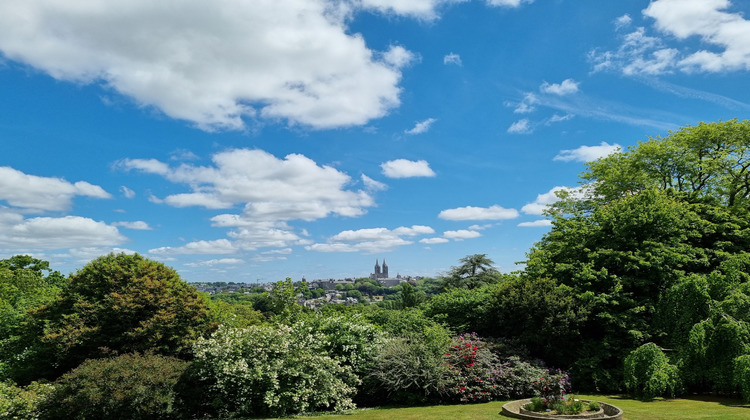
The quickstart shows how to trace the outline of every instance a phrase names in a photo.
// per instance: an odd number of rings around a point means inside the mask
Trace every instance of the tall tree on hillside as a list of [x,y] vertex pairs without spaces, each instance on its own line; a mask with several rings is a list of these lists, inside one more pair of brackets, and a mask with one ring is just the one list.
[[485,254],[473,254],[459,259],[460,265],[452,267],[447,275],[443,277],[443,288],[446,289],[456,288],[473,289],[486,284],[497,282],[501,277],[500,273],[493,267],[494,262]]

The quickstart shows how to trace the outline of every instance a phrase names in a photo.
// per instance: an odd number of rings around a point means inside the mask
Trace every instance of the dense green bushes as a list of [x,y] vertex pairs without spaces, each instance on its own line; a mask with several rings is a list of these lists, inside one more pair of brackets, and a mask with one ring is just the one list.
[[125,354],[117,357],[104,359],[89,359],[76,368],[62,376],[54,385],[54,389],[41,404],[42,419],[104,419],[163,420],[179,418],[177,410],[177,399],[174,388],[187,366],[187,362],[176,358],[154,355]]

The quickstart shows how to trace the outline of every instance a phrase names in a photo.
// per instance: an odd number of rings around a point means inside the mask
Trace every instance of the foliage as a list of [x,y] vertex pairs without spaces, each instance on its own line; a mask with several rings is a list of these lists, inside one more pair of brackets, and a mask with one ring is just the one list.
[[489,320],[491,311],[495,308],[491,304],[492,294],[498,285],[489,285],[470,290],[464,289],[452,289],[434,296],[420,307],[426,316],[444,324],[458,333],[474,331],[483,333],[492,327]]
[[209,308],[210,318],[212,322],[218,325],[225,325],[230,327],[243,328],[252,325],[258,325],[265,321],[265,318],[261,312],[253,309],[251,305],[240,303],[232,303],[222,300],[207,300]]
[[56,297],[66,279],[58,272],[49,270],[49,262],[36,259],[26,255],[17,255],[8,259],[0,260],[0,380],[8,376],[18,362],[15,358],[25,345],[22,341],[23,325],[28,319],[28,311],[51,301]]
[[722,205],[729,206],[748,206],[750,195],[750,120],[739,121],[734,119],[724,122],[700,123],[696,126],[687,126],[664,137],[651,138],[622,153],[617,153],[590,163],[588,172],[582,177],[593,187],[593,196],[608,203],[628,192],[636,193],[650,188],[669,189],[685,193],[696,198],[709,198]]
[[0,418],[7,420],[35,420],[40,418],[40,414],[41,406],[49,395],[54,389],[53,385],[34,382],[22,388],[9,383],[0,382]]
[[492,351],[486,342],[473,333],[459,335],[453,339],[450,347],[444,355],[445,371],[443,385],[447,401],[472,402],[479,402],[510,398],[518,398],[531,395],[539,388],[538,384],[539,378],[554,378],[565,390],[569,385],[567,375],[557,372],[551,372],[541,367],[525,362],[514,356],[503,361]]
[[557,366],[565,366],[570,364],[576,347],[559,344],[580,341],[581,330],[588,319],[590,305],[584,300],[578,299],[570,286],[557,284],[554,280],[543,278],[533,278],[519,277],[502,283],[490,291],[493,295],[489,298],[487,312],[493,316],[487,330],[494,336],[516,338],[535,356]]
[[421,335],[412,335],[392,338],[386,341],[384,345],[374,359],[374,365],[368,378],[372,388],[370,392],[381,394],[383,398],[393,403],[421,403],[429,401],[439,401],[444,388],[443,384],[444,368],[442,355],[445,351],[446,345],[438,346]]
[[28,327],[28,334],[34,336],[28,351],[18,356],[30,371],[19,373],[22,380],[35,379],[43,375],[55,376],[78,365],[84,360],[132,352],[150,351],[166,355],[187,356],[193,341],[212,328],[206,299],[190,285],[183,281],[175,271],[161,263],[149,260],[139,255],[110,254],[94,260],[71,276],[58,300],[32,312],[33,323]]
[[745,354],[734,359],[734,368],[733,377],[734,383],[740,390],[744,402],[750,403],[750,354]]
[[124,354],[113,358],[87,360],[78,367],[59,378],[55,385],[54,390],[43,404],[43,418],[56,419],[124,419],[177,419],[175,386],[188,363],[176,358],[156,355]]
[[[199,340],[194,347],[195,359],[190,373],[195,386],[202,388],[199,396],[193,395],[186,403],[193,414],[236,417],[266,415],[281,416],[323,409],[345,409],[353,406],[351,399],[355,392],[354,384],[357,380],[350,367],[331,357],[326,353],[324,336],[314,332],[303,320],[291,326],[286,325],[270,326],[252,326],[245,329],[233,329],[221,327],[209,338]],[[204,410],[203,414],[194,410]]]
[[652,343],[647,343],[632,351],[625,360],[624,375],[624,382],[630,394],[637,398],[644,400],[650,400],[656,397],[661,396],[673,398],[681,389],[680,380],[676,366],[672,365],[659,347]]
[[493,266],[494,262],[484,254],[475,254],[464,257],[460,259],[460,265],[452,267],[447,275],[443,277],[443,289],[448,290],[454,288],[474,289],[483,285],[495,283],[501,280],[503,277]]

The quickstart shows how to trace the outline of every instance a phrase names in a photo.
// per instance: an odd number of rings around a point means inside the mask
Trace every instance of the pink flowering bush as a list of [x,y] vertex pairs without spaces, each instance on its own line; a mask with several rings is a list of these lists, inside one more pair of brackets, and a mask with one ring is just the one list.
[[479,402],[533,396],[546,387],[552,390],[551,386],[539,386],[540,378],[552,379],[559,385],[558,389],[567,389],[569,382],[567,376],[559,372],[551,372],[546,369],[521,360],[515,356],[500,360],[480,337],[473,333],[471,334],[462,334],[453,339],[443,358],[445,371],[442,389],[447,400],[462,402]]

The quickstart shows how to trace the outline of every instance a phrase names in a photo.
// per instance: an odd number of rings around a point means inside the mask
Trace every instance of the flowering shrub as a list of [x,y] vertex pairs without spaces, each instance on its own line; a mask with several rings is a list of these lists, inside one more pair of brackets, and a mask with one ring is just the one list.
[[448,399],[461,402],[476,402],[523,397],[537,394],[544,386],[539,386],[540,378],[552,380],[564,390],[569,386],[568,377],[560,372],[553,373],[541,367],[535,366],[514,356],[502,361],[491,351],[486,343],[474,333],[460,335],[453,340],[448,351],[444,355],[445,374],[443,388]]
[[199,407],[206,412],[198,414],[226,417],[247,416],[282,416],[322,409],[345,409],[353,407],[352,399],[358,380],[349,366],[344,366],[337,360],[329,356],[324,347],[325,339],[302,320],[292,326],[283,325],[269,326],[252,326],[245,329],[234,329],[221,327],[208,339],[201,339],[194,346],[195,359],[190,373],[198,386],[203,388],[198,396],[202,401],[188,401],[192,409]]
[[549,374],[545,376],[540,376],[534,383],[535,394],[540,398],[547,408],[551,408],[555,404],[564,400],[566,391],[569,387],[569,381],[566,375],[562,374],[562,372],[558,372],[555,374]]

